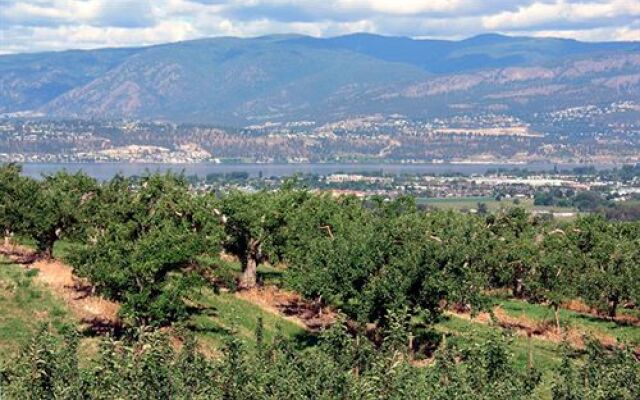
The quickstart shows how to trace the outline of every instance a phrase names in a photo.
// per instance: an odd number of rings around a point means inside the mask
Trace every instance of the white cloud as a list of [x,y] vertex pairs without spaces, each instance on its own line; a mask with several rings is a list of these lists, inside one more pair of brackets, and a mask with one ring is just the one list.
[[617,18],[623,20],[640,18],[640,0],[614,0],[606,2],[585,2],[573,3],[563,0],[553,2],[537,2],[524,7],[520,7],[517,11],[507,11],[483,17],[482,22],[485,28],[491,30],[502,30],[507,29],[524,30],[532,27],[554,25],[562,26],[580,23],[607,24],[609,20]]
[[0,53],[114,46],[132,46],[219,35],[250,36],[278,33],[300,33],[318,36],[328,36],[362,31],[391,35],[422,37],[462,38],[482,33],[493,32],[569,37],[584,40],[640,40],[640,0],[306,0],[13,0],[0,0]]
[[640,27],[623,27],[619,28],[599,28],[579,30],[543,30],[539,31],[523,32],[525,34],[537,37],[553,37],[557,38],[562,37],[569,37],[584,41],[597,41],[604,37],[614,41],[640,41]]
[[336,6],[348,9],[367,9],[379,13],[395,15],[407,15],[427,13],[448,13],[461,10],[465,4],[469,3],[469,1],[459,0],[432,0],[428,1],[420,0],[404,0],[400,1],[378,0],[338,0]]

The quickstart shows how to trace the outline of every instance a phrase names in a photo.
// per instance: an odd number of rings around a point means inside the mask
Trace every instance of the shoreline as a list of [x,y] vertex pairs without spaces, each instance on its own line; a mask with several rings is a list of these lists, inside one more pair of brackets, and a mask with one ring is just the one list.
[[443,175],[452,174],[481,175],[492,169],[526,169],[533,172],[544,172],[557,170],[569,170],[580,167],[588,168],[592,167],[598,170],[609,169],[622,166],[626,164],[619,164],[555,163],[547,162],[525,163],[458,163],[241,163],[228,164],[222,163],[199,163],[181,164],[110,162],[90,163],[79,162],[51,163],[31,163],[19,163],[23,168],[23,173],[28,176],[39,177],[62,170],[73,172],[82,171],[99,180],[107,180],[117,174],[126,176],[141,175],[150,172],[164,172],[169,171],[182,172],[186,175],[205,176],[209,174],[246,173],[250,176],[281,177],[299,174],[307,174],[328,175],[338,173],[356,173],[379,172],[386,174],[397,175],[406,173]]

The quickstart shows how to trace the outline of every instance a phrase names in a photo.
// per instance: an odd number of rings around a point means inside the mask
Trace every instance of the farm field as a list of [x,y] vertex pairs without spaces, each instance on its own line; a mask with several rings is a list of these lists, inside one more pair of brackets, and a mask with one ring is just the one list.
[[[318,332],[310,332],[296,316],[289,317],[256,301],[255,297],[241,297],[227,290],[217,291],[205,288],[193,294],[197,307],[185,325],[193,330],[208,354],[216,354],[231,336],[239,337],[250,348],[255,347],[255,334],[258,318],[263,320],[265,342],[270,342],[278,335],[293,340],[303,347],[313,346]],[[53,293],[47,285],[36,281],[38,270],[14,264],[6,258],[1,258],[0,287],[3,291],[0,321],[0,360],[8,361],[42,324],[50,324],[57,329],[67,326],[79,326],[80,322],[69,311],[64,299]],[[501,333],[513,334],[510,346],[522,368],[531,360],[544,371],[549,371],[560,363],[559,342],[542,337],[526,338],[516,329],[506,329],[481,318],[469,318],[468,314],[448,313],[433,327],[437,333],[450,336],[452,340],[469,343],[492,334]],[[627,317],[634,322],[627,324],[561,308],[560,313],[561,326],[565,329],[576,329],[587,335],[611,337],[620,343],[640,346],[640,317],[637,311],[621,312],[622,318]],[[492,298],[491,304],[509,316],[540,323],[552,323],[554,319],[553,311],[548,307],[502,296]],[[269,286],[279,282],[283,270],[263,265],[259,270],[260,280]],[[73,248],[73,244],[62,241],[56,248],[56,255],[62,257]],[[227,262],[234,274],[239,275],[240,265],[236,262]]]
[[512,207],[522,207],[530,212],[537,211],[541,211],[559,213],[577,213],[577,209],[570,207],[546,206],[535,206],[532,199],[505,199],[498,201],[491,197],[462,197],[458,198],[417,198],[418,204],[425,205],[447,210],[464,210],[477,209],[479,203],[485,204],[488,211],[494,212],[500,210],[508,209]]

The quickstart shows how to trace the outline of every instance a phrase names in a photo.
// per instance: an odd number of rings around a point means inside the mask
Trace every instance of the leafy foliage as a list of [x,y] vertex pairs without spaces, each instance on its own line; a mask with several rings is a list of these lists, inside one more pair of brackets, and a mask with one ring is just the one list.
[[21,166],[14,164],[8,164],[0,167],[0,228],[2,228],[4,236],[8,238],[11,234],[22,231],[24,222],[23,211],[28,205],[33,203],[32,197],[35,192],[35,182],[21,176]]
[[261,352],[249,352],[239,340],[231,337],[219,358],[212,360],[201,355],[192,336],[186,335],[181,351],[174,350],[163,333],[145,331],[137,341],[126,343],[103,338],[98,359],[92,365],[80,367],[76,360],[76,342],[74,336],[68,334],[63,344],[57,345],[49,330],[43,329],[15,363],[5,369],[0,382],[1,393],[8,399],[106,399],[111,398],[134,399],[272,399],[293,398],[316,399],[394,399],[413,398],[436,399],[462,398],[467,399],[528,399],[538,384],[535,373],[521,374],[516,371],[511,356],[503,350],[504,343],[500,340],[480,344],[473,350],[457,349],[445,344],[437,353],[433,368],[414,367],[407,353],[398,347],[390,346],[379,352],[364,338],[350,336],[343,325],[337,325],[322,336],[319,347],[298,351],[288,342],[279,337],[265,344]]
[[208,221],[213,206],[204,198],[195,199],[187,192],[184,180],[180,177],[172,175],[146,177],[134,191],[126,181],[114,181],[97,196],[101,211],[94,215],[95,221],[91,234],[83,247],[69,257],[78,276],[87,277],[101,294],[124,303],[120,313],[135,324],[148,324],[163,325],[185,317],[187,309],[183,297],[200,282],[196,257],[205,252],[216,252],[219,239],[218,226]]
[[572,362],[572,354],[568,347],[565,350],[563,361],[557,372],[555,381],[552,387],[553,400],[591,399],[596,400],[614,399],[627,400],[640,398],[640,364],[630,349],[615,349],[609,352],[604,349],[595,341],[591,341],[588,346],[588,356],[584,363],[579,366]]
[[282,258],[286,239],[286,219],[307,197],[307,193],[286,189],[273,193],[264,191],[252,194],[235,191],[228,194],[224,197],[222,202],[221,217],[226,236],[224,243],[225,250],[238,257],[242,265],[243,274],[239,284],[243,288],[250,288],[256,286],[257,274],[257,266],[264,261],[276,262]]
[[207,253],[214,261],[222,249],[238,258],[243,269],[237,286],[242,290],[259,284],[257,268],[260,263],[285,264],[284,282],[307,298],[340,309],[351,319],[385,328],[390,314],[407,308],[415,326],[435,321],[443,309],[452,305],[475,309],[483,306],[485,289],[510,289],[513,296],[551,305],[557,313],[563,301],[579,297],[614,318],[621,304],[638,302],[640,283],[635,277],[640,275],[640,224],[636,222],[612,222],[598,216],[581,217],[572,222],[559,223],[534,217],[520,208],[484,215],[419,210],[411,197],[389,201],[379,198],[334,197],[296,189],[291,184],[278,191],[214,193],[192,193],[185,178],[177,175],[152,175],[136,180],[119,177],[100,184],[81,174],[60,173],[37,181],[22,177],[18,166],[8,165],[0,168],[1,222],[6,233],[16,233],[33,238],[42,254],[48,255],[57,239],[67,237],[83,244],[68,257],[79,275],[87,278],[101,294],[123,303],[122,313],[131,324],[167,325],[186,316],[185,295],[205,279],[235,287],[235,274],[221,262],[213,272],[198,262],[198,257]]
[[418,211],[410,200],[401,199],[388,203],[378,203],[367,209],[355,198],[334,199],[318,196],[308,201],[293,218],[292,229],[297,235],[290,245],[288,279],[293,288],[310,297],[320,297],[341,308],[347,315],[365,321],[385,323],[387,312],[406,307],[432,321],[441,310],[443,301],[480,304],[479,288],[483,287],[482,247],[484,243],[481,220],[452,213],[425,213]]

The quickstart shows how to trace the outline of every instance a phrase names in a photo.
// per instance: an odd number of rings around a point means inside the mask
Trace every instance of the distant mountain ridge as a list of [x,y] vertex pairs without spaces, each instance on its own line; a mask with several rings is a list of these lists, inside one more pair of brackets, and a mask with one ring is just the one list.
[[585,43],[574,40],[483,35],[460,41],[426,40],[365,34],[354,34],[330,38],[316,38],[299,35],[276,35],[244,39],[229,37],[195,40],[144,47],[11,55],[0,56],[0,114],[28,112],[54,117],[162,119],[183,122],[203,122],[241,126],[254,121],[307,119],[326,120],[358,114],[395,112],[417,117],[454,112],[462,105],[472,111],[498,110],[520,112],[527,108],[531,113],[557,105],[568,106],[598,101],[640,100],[640,42]]

